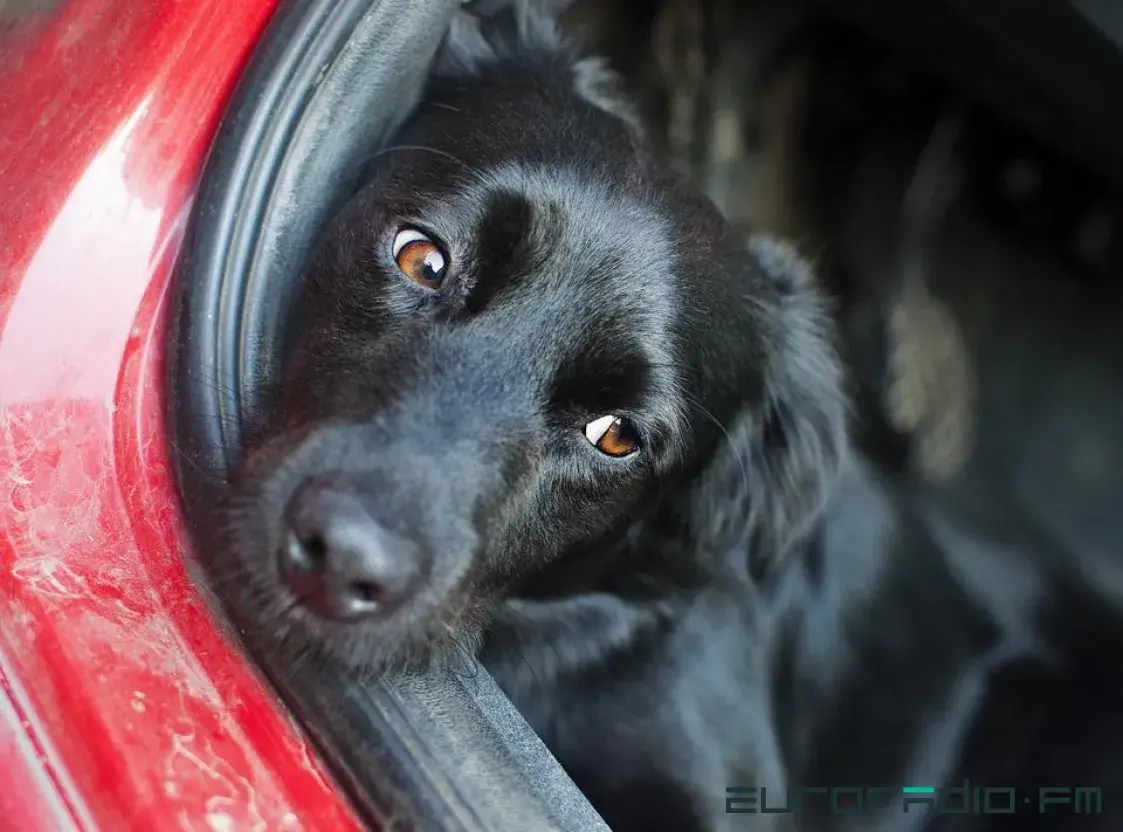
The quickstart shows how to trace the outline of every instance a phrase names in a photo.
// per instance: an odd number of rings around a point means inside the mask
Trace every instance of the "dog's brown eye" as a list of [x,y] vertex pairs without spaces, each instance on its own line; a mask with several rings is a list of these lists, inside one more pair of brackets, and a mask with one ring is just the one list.
[[613,415],[607,415],[587,423],[584,428],[586,437],[597,449],[609,456],[618,457],[627,456],[639,450],[640,438],[637,429],[629,420]]
[[444,279],[447,266],[447,260],[441,248],[433,241],[417,229],[402,229],[394,238],[392,253],[399,268],[406,276],[419,285],[433,289],[439,288]]

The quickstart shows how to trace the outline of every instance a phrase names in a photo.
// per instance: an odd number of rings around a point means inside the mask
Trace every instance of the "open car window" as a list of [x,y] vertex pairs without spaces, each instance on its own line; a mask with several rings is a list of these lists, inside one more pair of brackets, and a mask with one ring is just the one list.
[[[457,0],[289,0],[281,4],[241,81],[211,153],[193,220],[193,229],[181,270],[169,389],[176,444],[183,453],[178,474],[201,554],[208,551],[210,509],[217,498],[211,473],[231,470],[241,443],[239,425],[260,403],[259,380],[275,373],[282,359],[284,326],[300,266],[324,225],[362,180],[362,161],[386,143],[415,101]],[[287,704],[297,713],[357,805],[373,820],[393,817],[421,829],[597,829],[604,824],[481,666],[473,660],[426,676],[389,677],[370,687],[348,677],[271,666],[268,654],[256,656]],[[930,26],[915,26],[917,10],[907,4],[865,4],[831,0],[826,5],[842,16],[857,18],[888,40],[904,44],[953,80],[990,79],[974,92],[997,107],[1008,106],[1028,126],[1119,179],[1118,139],[1122,123],[1104,102],[1112,87],[1090,81],[1118,75],[1117,55],[1103,34],[1113,32],[1107,5],[1084,0],[1042,5],[1031,12],[1007,0],[969,6],[925,0]],[[1061,31],[1063,42],[1085,54],[1085,60],[1039,67],[1035,45]],[[1050,76],[1063,70],[1069,95],[1057,95]],[[991,48],[995,37],[1007,44],[1001,51]]]

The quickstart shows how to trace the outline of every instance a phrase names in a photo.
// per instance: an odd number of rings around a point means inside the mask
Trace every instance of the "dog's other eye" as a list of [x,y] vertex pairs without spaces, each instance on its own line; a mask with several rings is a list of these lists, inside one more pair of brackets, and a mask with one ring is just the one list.
[[422,232],[411,228],[407,228],[398,232],[393,241],[392,252],[396,262],[403,274],[419,285],[433,289],[439,288],[443,282],[447,266],[447,258],[439,246]]
[[638,431],[632,422],[624,418],[613,415],[606,415],[587,423],[584,429],[586,438],[601,452],[612,457],[622,457],[627,456],[639,450],[640,440]]

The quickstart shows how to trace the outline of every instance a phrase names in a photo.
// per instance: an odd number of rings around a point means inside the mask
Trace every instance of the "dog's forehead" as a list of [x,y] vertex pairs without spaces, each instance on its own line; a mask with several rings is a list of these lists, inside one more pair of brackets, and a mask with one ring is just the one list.
[[[557,338],[574,348],[592,337],[601,344],[615,341],[644,352],[652,365],[671,364],[673,322],[678,296],[674,235],[668,220],[642,198],[642,189],[629,189],[581,169],[508,165],[481,175],[473,198],[474,242],[480,255],[469,294],[481,308],[485,298],[491,314],[539,321],[542,339]],[[496,234],[506,235],[505,246],[488,245]],[[492,223],[506,226],[499,231]]]
[[577,324],[604,316],[632,318],[633,325],[650,333],[668,328],[678,291],[675,278],[675,247],[673,233],[667,220],[638,196],[639,190],[630,190],[587,171],[562,167],[509,165],[482,173],[464,201],[471,216],[473,243],[478,260],[472,290],[486,296],[497,307],[520,307],[523,312],[528,304],[547,311],[559,322],[577,317]]

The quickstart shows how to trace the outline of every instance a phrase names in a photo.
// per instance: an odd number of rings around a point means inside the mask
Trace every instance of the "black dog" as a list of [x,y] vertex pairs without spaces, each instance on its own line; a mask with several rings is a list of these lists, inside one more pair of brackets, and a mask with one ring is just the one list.
[[[394,146],[378,154],[371,182],[338,217],[309,268],[275,420],[248,456],[229,512],[230,545],[217,574],[224,595],[293,654],[310,650],[364,673],[466,647],[481,650],[485,663],[613,828],[642,830],[829,829],[1119,829],[1122,720],[1112,702],[1123,690],[1119,617],[1074,578],[965,533],[962,513],[938,512],[921,495],[892,492],[847,455],[844,408],[828,323],[808,267],[785,246],[767,238],[740,239],[699,192],[654,159],[607,71],[569,55],[545,15],[497,2],[487,18],[457,17],[422,102]],[[938,793],[941,812],[901,788],[962,786],[968,791]]]

